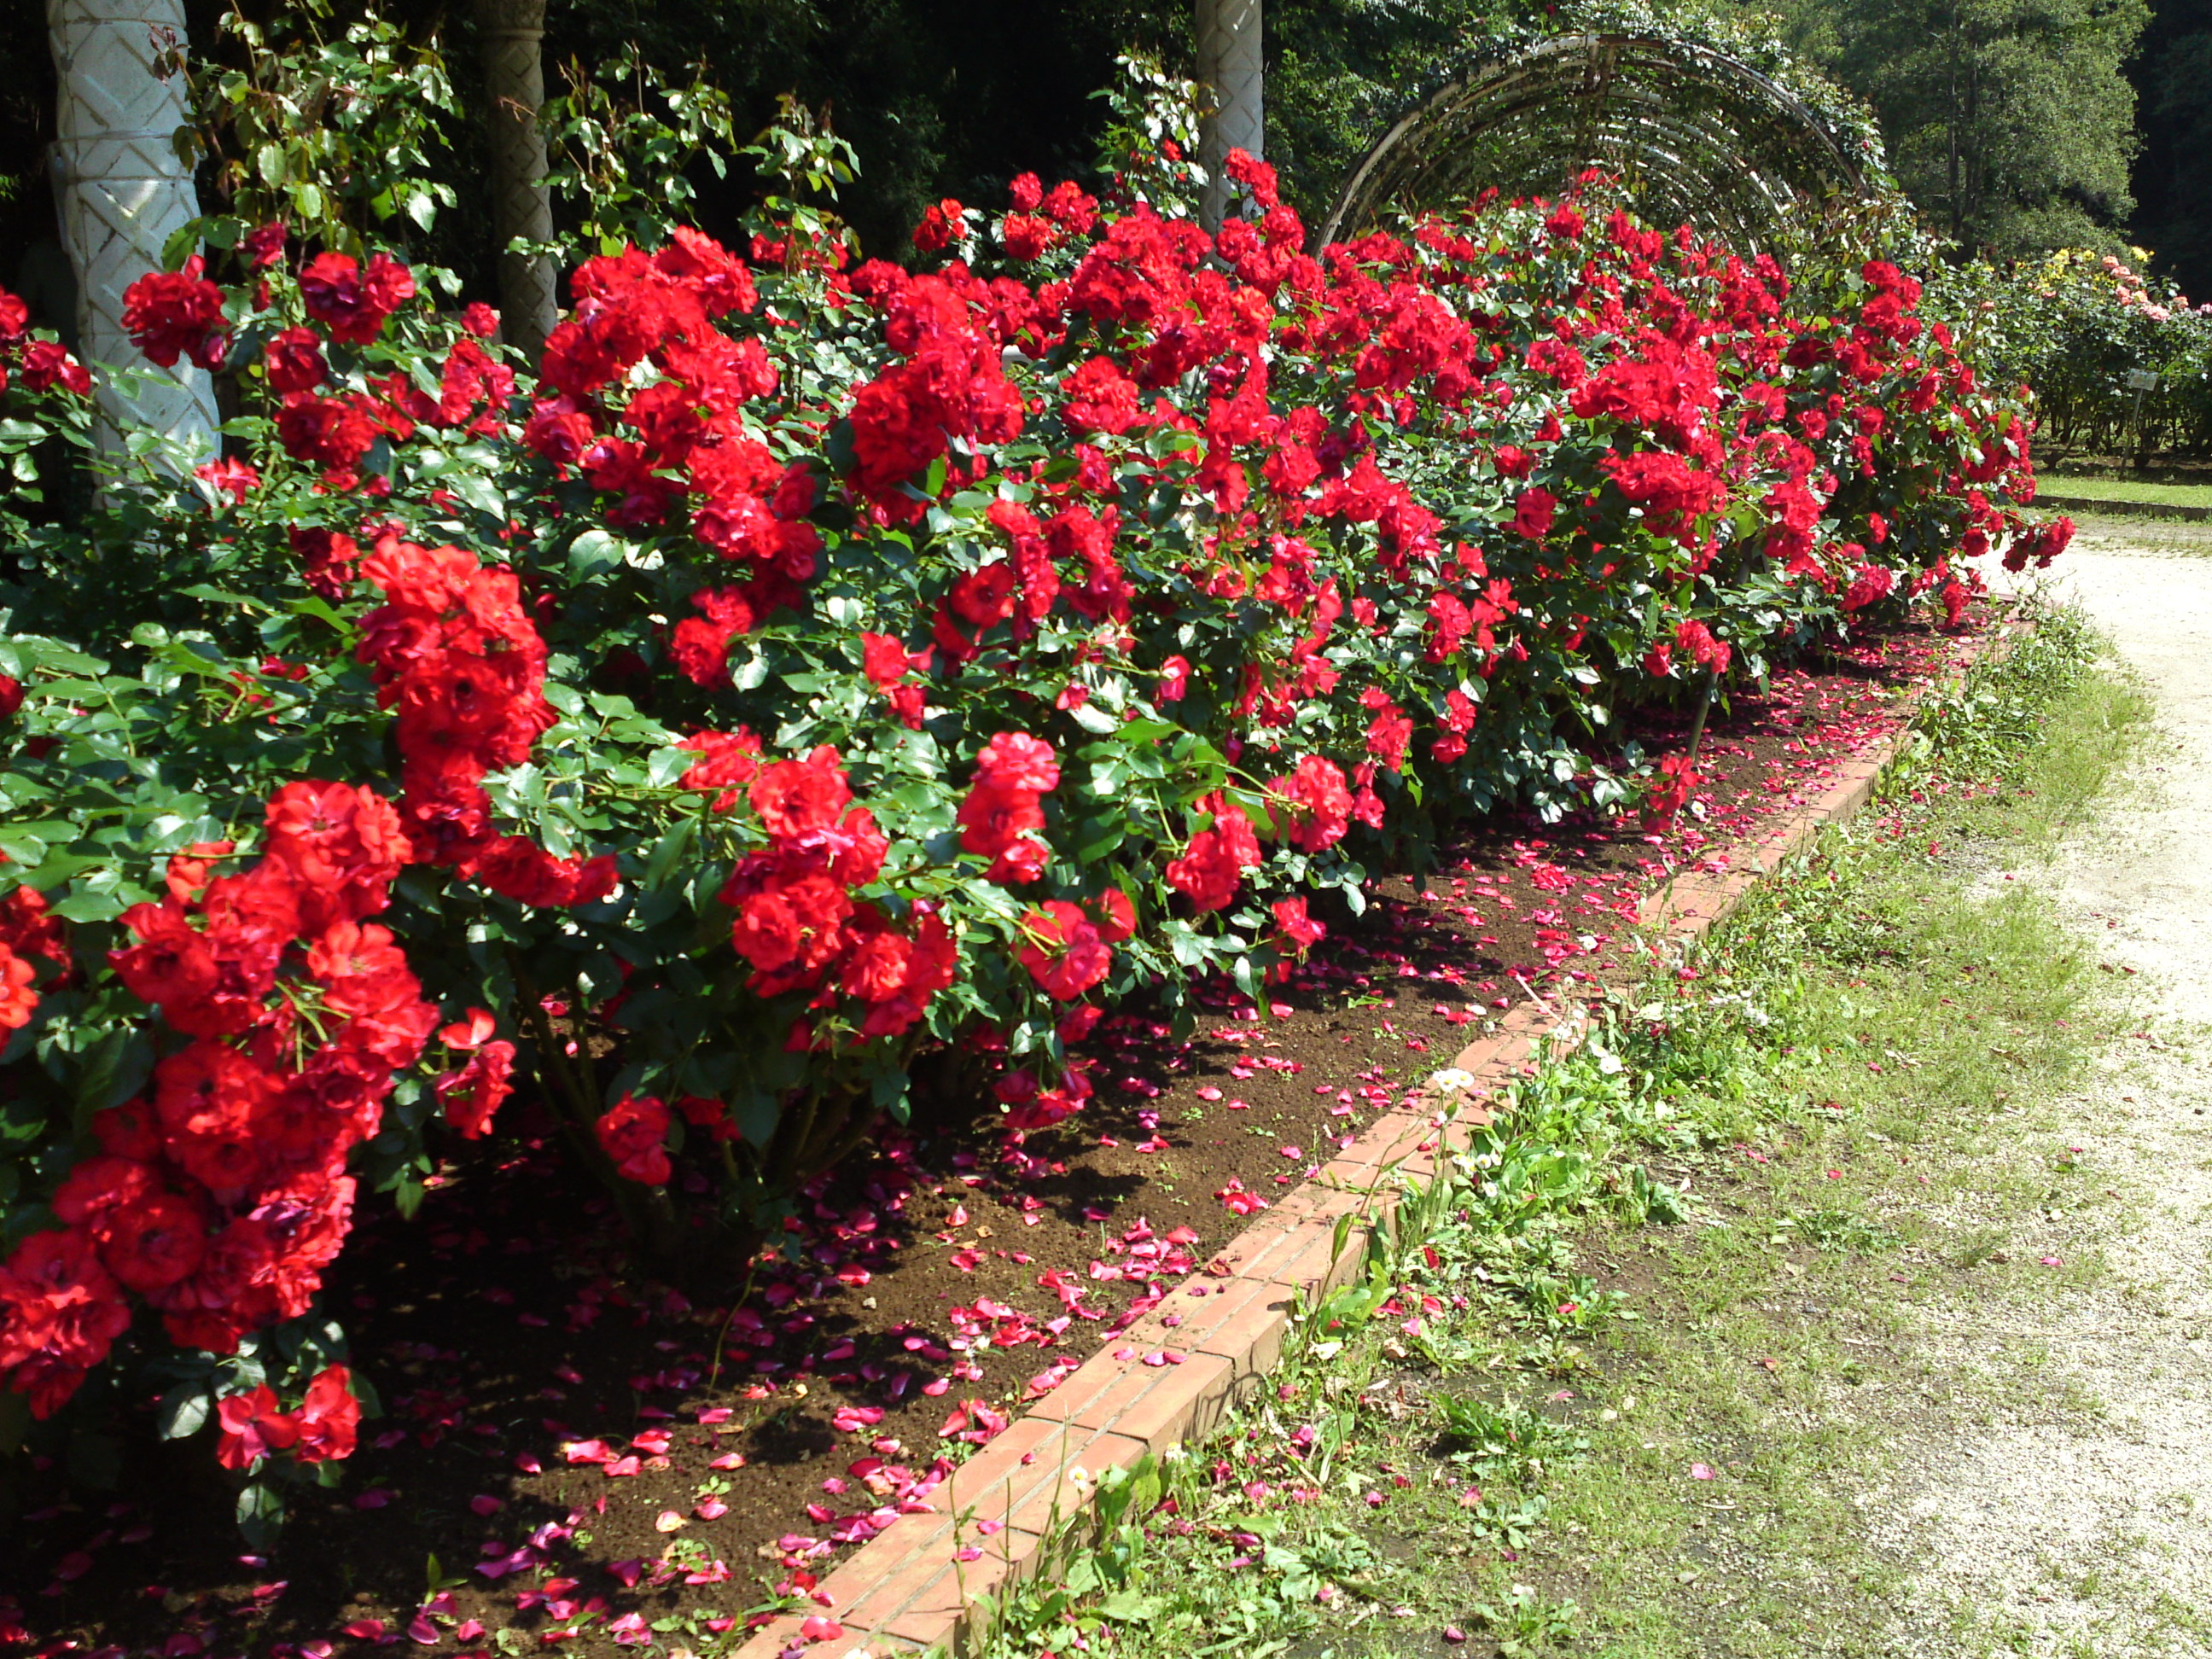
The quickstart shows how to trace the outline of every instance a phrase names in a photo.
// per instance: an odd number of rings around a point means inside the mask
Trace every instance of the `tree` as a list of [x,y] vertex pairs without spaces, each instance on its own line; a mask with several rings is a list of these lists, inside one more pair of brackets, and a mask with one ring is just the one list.
[[2212,33],[2199,0],[2155,0],[2155,16],[2133,71],[2142,101],[2143,145],[2134,179],[2138,204],[2134,235],[2157,251],[2160,266],[2195,298],[2212,297]]
[[[2010,257],[2072,244],[2114,247],[2133,209],[2128,169],[2136,148],[2135,91],[2121,71],[2149,17],[2144,0],[1845,0],[1832,14],[1836,73],[1877,110],[1899,179],[1930,221],[1960,243]],[[1800,28],[1817,39],[1809,19]]]

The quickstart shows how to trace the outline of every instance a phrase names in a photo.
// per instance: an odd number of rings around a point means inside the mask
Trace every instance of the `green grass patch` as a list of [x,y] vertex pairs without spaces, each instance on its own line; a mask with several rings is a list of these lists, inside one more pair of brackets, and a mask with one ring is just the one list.
[[2085,477],[2045,475],[2042,480],[2044,491],[2061,496],[2159,506],[2212,507],[2212,485],[2171,484]]
[[2094,1255],[2045,1267],[2015,1242],[2033,1215],[2106,1202],[2070,1161],[2057,1104],[2118,1030],[2106,975],[2026,883],[2002,879],[2046,849],[2106,786],[2147,715],[2139,694],[2094,666],[2097,646],[2076,617],[2054,612],[2011,659],[1926,708],[1916,746],[1881,801],[1771,884],[1714,939],[1599,1013],[1584,1044],[1544,1064],[1446,1176],[1409,1197],[1399,1245],[1374,1243],[1355,1284],[1307,1312],[1276,1383],[1208,1438],[1130,1478],[1108,1477],[1103,1538],[1001,1607],[993,1659],[1105,1652],[1150,1659],[1584,1655],[1638,1659],[1881,1653],[1901,1568],[1868,1541],[1860,1500],[1885,1474],[1883,1425],[1948,1407],[1968,1390],[2030,1386],[2032,1354],[1993,1379],[1931,1371],[1899,1339],[1925,1308],[1969,1295],[1990,1308],[2027,1304],[2102,1271]]

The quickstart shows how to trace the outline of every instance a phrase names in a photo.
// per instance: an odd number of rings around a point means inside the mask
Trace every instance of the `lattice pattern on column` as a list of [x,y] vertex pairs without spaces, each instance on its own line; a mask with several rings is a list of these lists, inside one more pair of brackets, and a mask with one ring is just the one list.
[[1218,228],[1231,201],[1230,187],[1221,171],[1223,160],[1231,149],[1242,149],[1256,157],[1264,155],[1262,0],[1198,0],[1196,15],[1199,79],[1213,93],[1214,111],[1202,124],[1200,162],[1209,176],[1202,214],[1209,227]]
[[190,172],[175,152],[173,136],[187,118],[182,73],[162,74],[161,58],[182,43],[185,21],[182,0],[49,0],[50,40],[60,85],[54,155],[64,234],[77,277],[80,340],[84,357],[123,373],[102,377],[103,443],[113,447],[122,430],[136,426],[163,432],[198,457],[212,456],[217,410],[207,374],[183,361],[168,371],[145,363],[122,325],[123,292],[137,276],[161,267],[163,245],[198,211]]
[[[537,116],[544,100],[541,49],[545,0],[477,0],[477,9],[490,106],[488,124],[493,155],[494,229],[497,246],[503,249],[517,235],[543,244],[553,236],[550,196],[543,183],[548,170],[547,149]],[[556,271],[550,258],[502,255],[500,267],[503,337],[535,357],[557,319]]]

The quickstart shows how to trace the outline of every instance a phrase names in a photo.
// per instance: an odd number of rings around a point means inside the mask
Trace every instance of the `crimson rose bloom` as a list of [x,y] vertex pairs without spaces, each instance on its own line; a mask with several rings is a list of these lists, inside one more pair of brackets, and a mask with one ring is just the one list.
[[1250,822],[1247,817],[1217,794],[1200,803],[1201,808],[1213,813],[1213,826],[1193,836],[1182,856],[1170,862],[1165,872],[1169,884],[1188,896],[1199,911],[1212,911],[1225,908],[1235,896],[1244,869],[1259,866],[1262,858]]
[[322,1370],[309,1384],[296,1417],[300,1436],[296,1454],[299,1462],[311,1463],[350,1457],[356,1448],[361,1406],[351,1390],[349,1368],[334,1364]]
[[92,388],[88,371],[57,341],[33,340],[25,348],[20,370],[24,386],[33,392],[43,392],[58,385],[79,396],[88,395]]
[[220,1434],[216,1451],[217,1462],[224,1468],[237,1470],[248,1468],[276,1450],[288,1449],[300,1441],[301,1427],[294,1418],[283,1411],[275,1390],[264,1383],[247,1392],[230,1395],[220,1402],[217,1412]]
[[830,827],[852,798],[835,748],[823,744],[803,760],[777,762],[763,769],[749,787],[748,795],[768,834],[779,839],[797,837]]
[[327,374],[320,337],[305,327],[295,327],[283,331],[270,340],[264,349],[264,371],[271,388],[281,393],[311,392],[322,383]]
[[333,339],[350,345],[365,345],[378,337],[386,318],[416,294],[416,284],[409,269],[381,253],[372,256],[365,270],[350,255],[333,252],[319,254],[301,270],[300,281],[302,297],[309,315],[327,326]]
[[594,1127],[597,1138],[620,1175],[630,1180],[655,1186],[667,1182],[673,1170],[664,1145],[672,1121],[667,1107],[656,1097],[625,1095],[616,1106],[599,1119]]
[[434,1086],[447,1121],[464,1139],[479,1139],[488,1133],[493,1115],[511,1091],[511,1079],[516,1050],[513,1042],[499,1040],[485,1043],[465,1065],[440,1077]]
[[33,965],[16,955],[7,945],[0,942],[0,1030],[15,1030],[27,1024],[40,1000],[33,983],[36,976]]
[[1053,899],[1040,909],[1032,909],[1023,917],[1022,925],[1036,939],[1020,952],[1022,961],[1033,977],[1051,996],[1060,1000],[1073,1000],[1103,980],[1111,965],[1112,954],[1094,922],[1077,904]]
[[204,260],[195,254],[176,272],[151,272],[131,283],[125,290],[123,323],[144,356],[157,366],[172,367],[184,356],[210,370],[222,364],[230,339],[223,326],[222,289],[203,277]]

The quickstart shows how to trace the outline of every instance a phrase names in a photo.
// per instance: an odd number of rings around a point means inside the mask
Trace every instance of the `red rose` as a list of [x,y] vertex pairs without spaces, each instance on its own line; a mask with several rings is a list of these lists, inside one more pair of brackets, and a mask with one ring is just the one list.
[[246,1470],[276,1451],[288,1449],[299,1441],[301,1430],[296,1419],[283,1412],[275,1391],[264,1382],[249,1391],[223,1398],[217,1408],[219,1431],[216,1456],[222,1468]]
[[70,355],[58,341],[32,340],[25,348],[20,368],[23,384],[33,392],[43,392],[58,385],[79,396],[88,395],[91,389],[90,375],[85,366]]
[[1021,924],[1032,940],[1019,951],[1020,959],[1038,984],[1057,1000],[1073,1000],[1103,980],[1111,966],[1112,954],[1094,923],[1078,905],[1054,899],[1024,915]]
[[300,1437],[295,1456],[301,1464],[349,1458],[356,1448],[361,1405],[350,1389],[350,1371],[343,1365],[331,1365],[321,1371],[310,1382],[296,1418]]
[[365,270],[350,255],[329,251],[315,257],[301,271],[300,280],[302,298],[309,315],[327,327],[333,339],[353,345],[366,345],[376,337],[388,316],[415,295],[416,288],[410,270],[381,253],[372,256]]
[[320,337],[305,327],[292,327],[276,334],[264,348],[264,369],[271,388],[281,393],[308,392],[319,386],[328,374]]
[[597,1121],[594,1130],[599,1143],[622,1176],[653,1186],[666,1182],[673,1171],[664,1145],[672,1122],[667,1107],[655,1097],[625,1095],[617,1105]]
[[198,364],[211,369],[220,365],[228,349],[229,336],[223,327],[222,290],[202,276],[204,259],[194,254],[178,272],[153,272],[139,278],[125,289],[123,323],[144,356],[157,366],[171,367],[187,354]]
[[765,768],[750,786],[748,795],[769,836],[779,839],[795,838],[822,830],[834,823],[852,799],[836,749],[823,744],[802,760],[778,762]]

